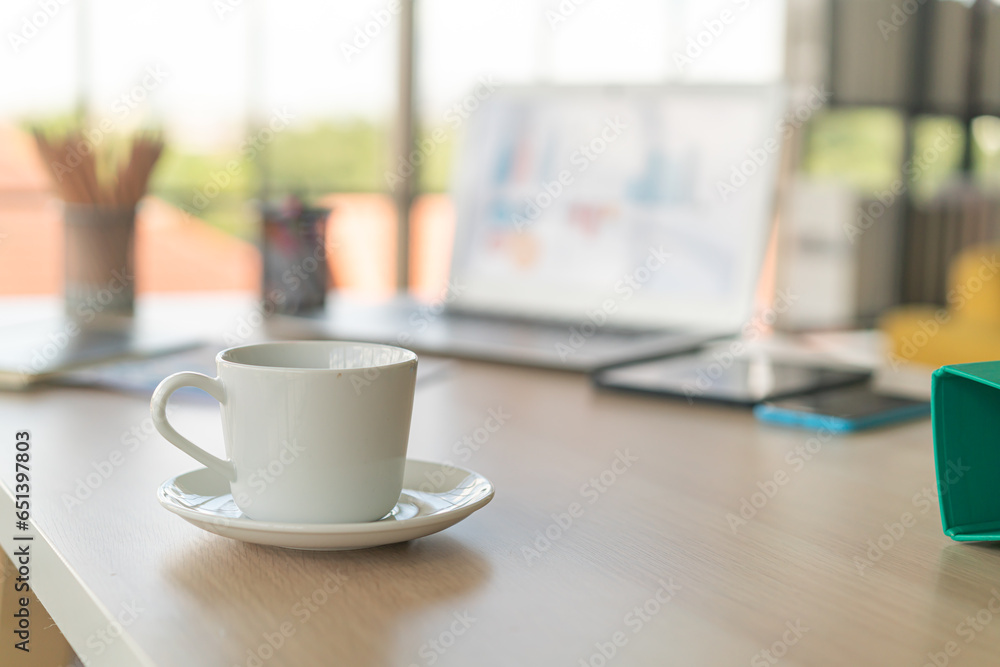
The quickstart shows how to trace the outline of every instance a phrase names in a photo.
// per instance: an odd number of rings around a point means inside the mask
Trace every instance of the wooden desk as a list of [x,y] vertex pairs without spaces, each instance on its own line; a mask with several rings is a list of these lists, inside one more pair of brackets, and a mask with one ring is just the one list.
[[[252,546],[204,533],[159,507],[153,493],[163,479],[197,465],[151,431],[146,400],[103,392],[58,389],[0,396],[0,481],[11,489],[14,431],[32,430],[34,514],[37,528],[32,575],[36,592],[77,652],[92,665],[244,666],[281,665],[770,665],[872,665],[924,665],[932,654],[955,665],[996,664],[1000,643],[1000,568],[1000,552],[994,547],[953,543],[941,533],[937,504],[920,496],[935,489],[929,422],[821,441],[811,433],[759,425],[744,411],[596,392],[578,375],[464,362],[417,392],[410,455],[465,464],[491,478],[498,490],[490,506],[446,532],[410,543],[357,552],[311,553]],[[173,421],[196,441],[222,443],[216,406],[177,402]],[[11,497],[0,493],[0,543],[9,555],[14,551]],[[492,410],[509,416],[501,428],[484,439],[482,428]],[[743,525],[731,526],[744,501],[759,505]],[[70,509],[69,497],[91,494]]]

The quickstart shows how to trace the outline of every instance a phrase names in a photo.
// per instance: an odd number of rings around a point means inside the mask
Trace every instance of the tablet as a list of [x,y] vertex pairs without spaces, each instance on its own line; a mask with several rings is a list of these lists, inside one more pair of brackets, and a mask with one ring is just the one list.
[[684,399],[689,402],[708,401],[747,406],[752,406],[762,402],[867,381],[871,375],[868,370],[814,366],[774,360],[767,357],[734,358],[731,354],[707,351],[626,365],[600,371],[593,378],[596,385],[603,388],[659,395]]

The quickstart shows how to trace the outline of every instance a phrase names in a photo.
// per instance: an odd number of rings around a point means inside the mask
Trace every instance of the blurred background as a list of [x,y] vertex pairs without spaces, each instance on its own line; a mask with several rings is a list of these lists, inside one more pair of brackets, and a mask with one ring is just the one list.
[[[421,0],[412,7],[384,0],[332,4],[318,0],[180,0],[169,3],[130,0],[19,0],[4,3],[0,60],[0,294],[58,294],[62,288],[63,232],[50,180],[29,128],[89,127],[91,141],[144,128],[161,128],[166,145],[136,222],[137,293],[201,290],[256,290],[260,282],[259,201],[290,192],[333,209],[327,232],[333,287],[366,295],[389,295],[400,281],[396,252],[400,215],[409,219],[409,287],[415,294],[434,297],[446,284],[455,218],[449,190],[468,106],[478,86],[538,84],[787,83],[790,93],[788,150],[792,166],[782,175],[779,229],[767,264],[777,284],[794,283],[808,297],[782,316],[779,327],[796,330],[866,326],[896,304],[948,302],[948,268],[963,249],[994,240],[1000,230],[1000,117],[1000,5],[994,0],[482,0]],[[409,132],[427,147],[408,193],[398,192],[399,140]],[[723,11],[734,19],[718,31]],[[401,73],[412,69],[412,88]]]

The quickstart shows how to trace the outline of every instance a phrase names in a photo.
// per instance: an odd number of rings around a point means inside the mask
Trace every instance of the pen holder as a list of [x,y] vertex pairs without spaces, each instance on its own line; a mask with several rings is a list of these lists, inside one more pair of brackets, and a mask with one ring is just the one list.
[[326,224],[330,210],[289,205],[282,208],[263,208],[263,237],[262,252],[263,264],[262,297],[269,311],[291,315],[308,314],[323,310],[329,285],[329,271],[326,252]]
[[1000,541],[1000,495],[997,481],[1000,474],[1000,447],[996,435],[996,415],[1000,413],[1000,360],[945,366],[934,372],[932,380],[932,423],[939,499],[944,533],[957,541]]
[[66,203],[64,211],[65,237],[65,313],[72,319],[89,323],[102,316],[131,316],[134,311],[134,251],[135,207],[121,208],[87,204]]

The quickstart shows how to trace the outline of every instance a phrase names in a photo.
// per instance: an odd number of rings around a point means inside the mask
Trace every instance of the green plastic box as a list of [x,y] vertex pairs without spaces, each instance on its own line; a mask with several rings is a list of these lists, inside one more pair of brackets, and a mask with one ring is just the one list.
[[1000,360],[945,366],[935,371],[932,378],[932,424],[939,498],[944,532],[954,540],[965,541],[1000,540],[1000,423]]

